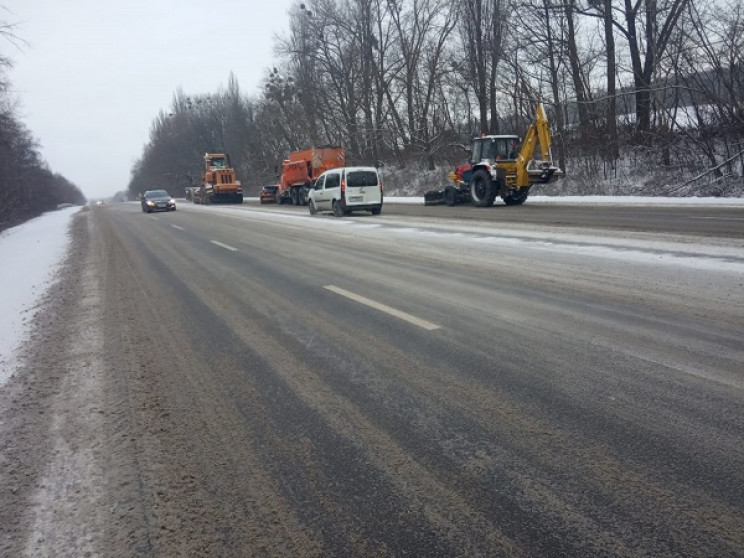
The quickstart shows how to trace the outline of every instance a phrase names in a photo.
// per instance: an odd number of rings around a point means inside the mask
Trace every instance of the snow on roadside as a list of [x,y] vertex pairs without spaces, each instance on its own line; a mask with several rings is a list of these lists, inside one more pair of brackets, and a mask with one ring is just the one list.
[[28,334],[33,318],[40,309],[40,302],[52,284],[54,277],[62,262],[69,246],[68,230],[73,214],[79,211],[80,207],[71,207],[47,213],[23,224],[0,233],[0,286],[0,380],[0,387],[4,385],[17,367],[20,346]]

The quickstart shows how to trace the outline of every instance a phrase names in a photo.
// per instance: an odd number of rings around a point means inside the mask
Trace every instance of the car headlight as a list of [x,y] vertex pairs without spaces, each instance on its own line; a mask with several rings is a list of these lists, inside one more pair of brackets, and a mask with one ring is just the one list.
[[153,201],[147,200],[146,203],[149,206],[153,206],[156,204]]

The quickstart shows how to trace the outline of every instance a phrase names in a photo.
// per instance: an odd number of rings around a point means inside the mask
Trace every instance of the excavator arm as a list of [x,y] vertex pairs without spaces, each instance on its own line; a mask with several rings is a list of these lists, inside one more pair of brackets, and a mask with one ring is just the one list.
[[[551,136],[548,121],[543,104],[538,102],[535,121],[531,124],[523,141],[516,163],[517,179],[516,184],[518,188],[526,187],[536,182],[548,182],[563,175],[562,171],[553,165],[551,149]],[[535,148],[538,143],[540,147],[541,160],[530,168],[530,163],[533,159]]]

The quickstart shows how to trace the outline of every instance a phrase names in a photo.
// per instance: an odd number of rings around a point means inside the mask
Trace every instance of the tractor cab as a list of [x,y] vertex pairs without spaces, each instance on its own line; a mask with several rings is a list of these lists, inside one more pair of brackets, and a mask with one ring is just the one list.
[[205,156],[205,160],[207,164],[208,170],[217,169],[221,169],[226,168],[230,166],[226,155],[209,155],[209,154]]
[[518,145],[520,141],[519,136],[509,135],[500,135],[496,136],[485,136],[473,139],[470,163],[476,165],[484,161],[515,160],[519,153]]

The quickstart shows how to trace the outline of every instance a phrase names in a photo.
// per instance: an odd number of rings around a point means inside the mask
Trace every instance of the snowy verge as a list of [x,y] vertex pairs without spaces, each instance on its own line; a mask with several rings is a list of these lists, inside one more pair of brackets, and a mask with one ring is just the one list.
[[0,284],[4,287],[0,292],[0,387],[6,382],[18,365],[18,351],[28,331],[31,322],[41,307],[40,302],[53,283],[53,278],[63,260],[69,245],[68,229],[73,214],[79,211],[80,207],[71,207],[47,213],[23,224],[0,233]]

